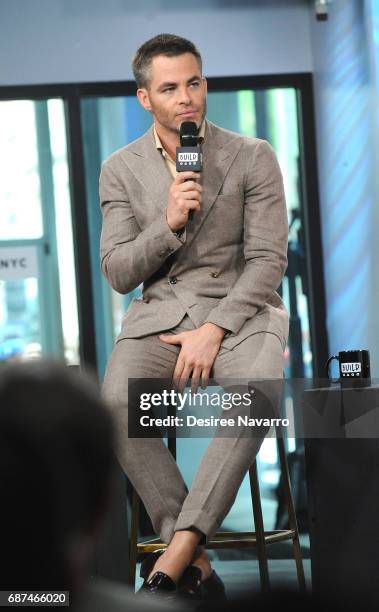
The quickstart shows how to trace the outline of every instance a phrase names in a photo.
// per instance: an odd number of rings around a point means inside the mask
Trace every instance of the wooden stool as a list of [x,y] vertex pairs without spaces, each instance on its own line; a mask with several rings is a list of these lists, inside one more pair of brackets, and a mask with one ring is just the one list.
[[[300,591],[305,591],[305,581],[297,521],[289,476],[288,466],[283,439],[278,427],[276,427],[279,458],[287,505],[289,524],[289,530],[264,531],[264,528],[256,459],[249,468],[249,475],[255,531],[247,532],[217,532],[209,543],[205,545],[205,549],[220,549],[225,548],[236,549],[256,547],[258,559],[262,592],[266,592],[270,589],[266,544],[269,544],[286,540],[292,540],[293,554],[296,565],[297,576]],[[140,498],[133,487],[129,562],[128,582],[134,589],[137,558],[138,553],[152,552],[168,546],[158,538],[138,544],[138,519]],[[176,460],[176,438],[168,437],[168,448]]]

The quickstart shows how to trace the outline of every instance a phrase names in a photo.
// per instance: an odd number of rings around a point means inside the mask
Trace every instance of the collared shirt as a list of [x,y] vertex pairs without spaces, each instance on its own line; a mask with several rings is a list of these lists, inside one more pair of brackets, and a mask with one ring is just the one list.
[[[170,172],[174,179],[175,179],[177,175],[176,166],[176,162],[170,156],[164,148],[158,135],[154,123],[153,127],[153,131],[155,140],[156,148],[160,150],[165,160],[167,166]],[[203,120],[199,130],[198,135],[199,143],[202,143],[204,141],[205,133],[205,121]]]

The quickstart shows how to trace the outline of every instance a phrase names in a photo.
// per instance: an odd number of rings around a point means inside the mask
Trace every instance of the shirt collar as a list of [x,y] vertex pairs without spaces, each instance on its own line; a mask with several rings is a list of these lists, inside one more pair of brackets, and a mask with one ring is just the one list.
[[[161,150],[162,152],[164,149],[155,127],[155,122],[153,125],[153,131],[156,147],[156,148]],[[201,145],[204,141],[205,135],[205,120],[203,120],[203,121],[198,132],[199,145],[200,143]]]

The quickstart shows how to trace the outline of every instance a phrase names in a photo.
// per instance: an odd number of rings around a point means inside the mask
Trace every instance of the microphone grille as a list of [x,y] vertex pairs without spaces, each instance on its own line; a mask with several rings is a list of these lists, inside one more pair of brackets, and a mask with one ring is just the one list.
[[196,136],[198,132],[198,130],[197,126],[195,122],[187,121],[185,121],[181,124],[180,129],[180,135],[184,135],[183,134],[192,136]]

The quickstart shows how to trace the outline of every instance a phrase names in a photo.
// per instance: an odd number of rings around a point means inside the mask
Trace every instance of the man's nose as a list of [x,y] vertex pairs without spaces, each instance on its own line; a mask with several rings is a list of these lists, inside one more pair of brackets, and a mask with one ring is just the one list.
[[183,104],[187,105],[191,103],[191,98],[189,94],[189,91],[187,87],[186,87],[179,90],[179,102]]

